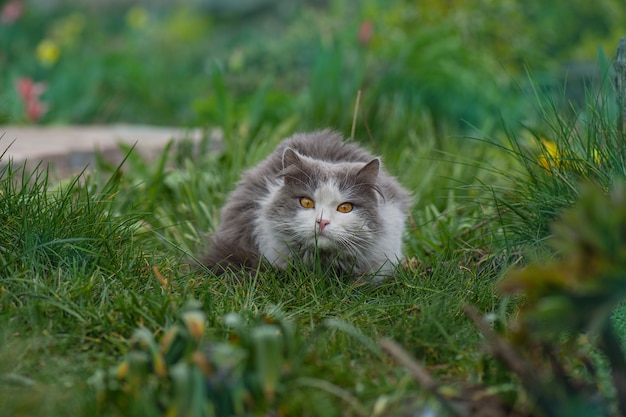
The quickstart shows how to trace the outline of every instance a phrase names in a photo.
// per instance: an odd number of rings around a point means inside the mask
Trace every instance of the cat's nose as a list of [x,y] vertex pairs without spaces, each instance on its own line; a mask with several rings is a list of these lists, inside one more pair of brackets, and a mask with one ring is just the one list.
[[318,219],[317,218],[316,222],[319,226],[320,227],[320,231],[323,231],[326,226],[331,222],[325,219],[320,219],[322,218]]

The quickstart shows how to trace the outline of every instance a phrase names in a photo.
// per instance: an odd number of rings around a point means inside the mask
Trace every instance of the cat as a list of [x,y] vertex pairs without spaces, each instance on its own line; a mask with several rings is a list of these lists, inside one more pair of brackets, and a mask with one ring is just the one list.
[[397,181],[384,170],[379,159],[355,143],[344,141],[339,133],[329,130],[296,134],[282,141],[273,153],[255,167],[245,172],[221,210],[221,222],[213,235],[209,251],[203,262],[208,269],[219,275],[229,270],[252,270],[266,266],[285,269],[291,265],[313,265],[316,260],[327,270],[340,275],[356,278],[365,276],[376,282],[381,282],[393,273],[397,264],[403,259],[402,244],[405,223],[411,202],[409,194]]

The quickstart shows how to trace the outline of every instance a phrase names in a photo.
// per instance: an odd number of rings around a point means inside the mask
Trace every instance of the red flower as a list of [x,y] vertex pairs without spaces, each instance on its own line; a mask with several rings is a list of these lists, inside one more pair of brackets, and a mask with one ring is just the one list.
[[23,4],[22,0],[9,0],[2,8],[0,11],[0,23],[6,24],[10,24],[14,22],[19,19],[23,12]]
[[40,97],[46,89],[45,83],[36,83],[31,79],[27,77],[23,77],[17,80],[16,86],[18,93],[24,104],[27,119],[32,122],[38,121],[48,109],[48,106],[40,101]]
[[370,20],[366,20],[361,22],[358,32],[358,39],[359,43],[365,46],[369,45],[373,36],[373,24]]

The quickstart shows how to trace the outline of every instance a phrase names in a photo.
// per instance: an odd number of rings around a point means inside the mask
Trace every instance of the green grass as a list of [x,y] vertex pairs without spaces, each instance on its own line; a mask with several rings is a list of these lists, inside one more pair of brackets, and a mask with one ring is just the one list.
[[[597,125],[589,124],[588,147],[605,151],[607,156],[572,159],[544,167],[541,148],[520,146],[513,136],[510,148],[494,142],[449,138],[446,151],[433,133],[426,141],[411,130],[400,143],[373,139],[361,142],[381,154],[388,168],[413,192],[415,200],[405,238],[408,265],[381,286],[346,282],[332,276],[295,268],[264,273],[241,283],[204,273],[196,263],[219,219],[219,210],[242,170],[263,159],[284,135],[285,126],[260,125],[263,138],[234,131],[226,132],[221,150],[212,152],[209,138],[196,147],[186,143],[166,148],[156,161],[148,162],[131,152],[120,167],[100,163],[96,170],[52,185],[45,170],[30,174],[7,163],[0,180],[0,215],[5,226],[0,232],[0,338],[0,409],[11,415],[145,415],[159,412],[159,406],[180,410],[181,404],[205,404],[191,397],[194,378],[216,378],[214,384],[224,384],[232,402],[251,411],[279,408],[286,415],[324,416],[341,415],[402,415],[403,409],[436,406],[430,395],[412,379],[403,367],[381,351],[379,341],[392,338],[437,377],[454,388],[482,381],[495,390],[511,390],[511,376],[494,378],[481,348],[481,336],[462,308],[469,304],[505,323],[513,305],[498,295],[495,285],[503,271],[524,258],[523,246],[534,246],[542,257],[541,242],[549,238],[550,230],[538,229],[534,217],[516,215],[515,204],[532,204],[543,196],[559,197],[543,201],[555,216],[576,197],[563,194],[575,176],[591,177],[580,173],[580,166],[617,181],[620,170],[605,170],[605,160],[617,161],[618,155],[603,143],[607,135],[591,134]],[[219,372],[204,374],[189,350],[181,359],[168,348],[149,348],[175,327],[191,302],[206,316],[204,340],[193,348],[203,352],[217,345],[236,356],[205,356],[218,368],[232,369],[233,379],[221,380]],[[123,360],[132,364],[127,388],[119,389],[116,375]],[[568,136],[559,140],[561,154],[573,155],[580,143]],[[158,375],[158,350],[168,361],[170,379]],[[265,328],[276,320],[292,329],[275,342],[276,328]],[[140,327],[156,340],[138,343],[132,335]],[[279,363],[280,375],[275,383],[266,364]],[[598,108],[599,125],[607,127],[610,116]],[[276,384],[276,397],[270,402],[262,391]],[[228,368],[237,355],[250,358]],[[241,392],[248,392],[254,401],[241,402]],[[240,324],[233,328],[231,314],[237,313]],[[517,230],[539,230],[530,237]]]
[[[345,415],[401,415],[407,409],[436,406],[432,396],[378,346],[382,339],[393,339],[437,377],[453,388],[484,381],[494,390],[511,390],[512,376],[492,378],[493,370],[481,349],[482,337],[462,309],[468,304],[506,324],[513,305],[498,295],[495,286],[502,272],[525,257],[524,247],[534,247],[539,258],[547,256],[541,243],[550,237],[549,223],[576,200],[575,180],[594,178],[606,187],[621,177],[619,148],[611,148],[610,112],[601,107],[590,107],[598,112],[574,137],[566,119],[544,117],[545,126],[552,127],[562,161],[534,142],[542,143],[538,134],[527,145],[511,132],[509,142],[453,137],[441,141],[428,119],[409,127],[402,136],[364,137],[359,141],[381,155],[388,169],[412,192],[415,199],[405,237],[407,266],[381,286],[345,282],[335,277],[296,268],[283,272],[267,272],[241,283],[204,273],[196,264],[219,220],[219,210],[243,170],[262,160],[293,127],[290,121],[280,124],[258,122],[254,130],[227,129],[219,150],[214,150],[209,136],[198,145],[169,145],[155,161],[146,161],[127,148],[128,156],[122,166],[109,166],[102,160],[94,171],[54,184],[43,169],[29,174],[7,162],[0,178],[0,216],[5,227],[0,231],[0,338],[0,409],[11,415],[148,415],[203,402],[189,397],[206,377],[227,392],[231,402],[252,412],[277,408],[287,415],[322,416]],[[177,324],[191,303],[206,315],[204,340],[180,357],[168,353],[174,348],[155,347]],[[233,371],[232,379],[220,379],[221,372],[203,374],[191,350],[198,349],[218,369]],[[266,335],[276,335],[276,328],[265,328],[278,317],[293,330],[277,342]],[[116,379],[120,362],[133,364],[127,382]],[[169,360],[167,378],[157,372],[160,354]],[[206,354],[214,345],[232,353],[231,358]],[[271,401],[261,392],[277,383],[276,397]],[[232,97],[224,95],[224,113],[232,116]],[[268,365],[279,363],[280,376],[275,383]],[[233,328],[230,313],[237,313],[241,324]],[[144,329],[144,342],[136,342],[137,328]],[[396,128],[404,118],[387,120]],[[245,391],[254,401],[240,400]],[[228,365],[240,356],[248,359]]]
[[[478,335],[462,313],[461,306],[468,302],[487,312],[496,309],[497,299],[492,288],[499,270],[480,264],[492,262],[478,257],[468,240],[481,240],[481,231],[468,230],[479,221],[468,214],[477,209],[458,203],[455,193],[468,194],[454,179],[442,176],[450,170],[469,181],[478,174],[475,164],[456,164],[454,158],[436,159],[432,146],[409,157],[380,145],[391,172],[402,171],[401,179],[413,188],[420,201],[415,206],[405,241],[414,267],[400,272],[394,279],[378,287],[350,283],[300,270],[267,274],[238,285],[205,274],[194,266],[194,259],[206,246],[207,236],[218,222],[218,210],[241,170],[264,157],[279,139],[261,142],[245,137],[233,137],[222,152],[196,152],[185,146],[165,150],[157,163],[147,163],[132,153],[120,168],[101,166],[100,170],[53,185],[44,171],[29,175],[8,164],[0,183],[2,196],[0,214],[3,218],[0,299],[3,344],[1,355],[0,410],[12,410],[11,415],[75,414],[91,415],[94,395],[86,381],[90,375],[121,360],[135,327],[144,326],[157,334],[172,325],[188,302],[195,299],[207,316],[207,339],[222,342],[228,333],[222,317],[236,311],[246,320],[274,308],[298,328],[296,340],[303,340],[322,329],[329,319],[358,330],[360,338],[335,327],[323,332],[311,345],[297,376],[314,378],[345,390],[366,411],[390,395],[389,410],[420,392],[397,365],[373,353],[364,341],[375,345],[382,337],[394,338],[439,373],[459,381],[476,378],[481,355],[477,347]],[[296,415],[339,415],[346,404],[336,393],[308,387],[287,397],[284,405]],[[397,394],[398,377],[406,392]],[[244,161],[242,149],[250,150]],[[56,401],[66,395],[69,401]],[[170,283],[165,287],[158,278]]]
[[[193,396],[207,379],[224,393],[222,411],[232,406],[262,415],[270,409],[287,416],[404,415],[438,405],[426,388],[417,384],[406,368],[381,350],[380,340],[393,339],[453,391],[478,382],[503,393],[519,387],[511,372],[501,373],[481,348],[484,339],[462,309],[470,304],[504,326],[516,311],[517,298],[502,298],[495,288],[502,272],[515,265],[556,255],[546,250],[553,220],[577,200],[580,181],[599,183],[605,192],[624,177],[624,150],[615,130],[611,95],[591,97],[575,118],[553,101],[533,109],[527,96],[514,92],[506,72],[515,72],[534,32],[513,31],[522,37],[503,72],[494,58],[509,30],[526,25],[517,8],[494,10],[521,17],[506,28],[494,21],[483,27],[463,24],[479,5],[433,10],[434,15],[419,24],[406,18],[417,10],[400,2],[370,2],[356,13],[342,2],[331,2],[329,11],[300,5],[303,19],[279,22],[280,40],[253,25],[242,35],[223,35],[229,29],[184,8],[168,16],[149,11],[149,25],[140,30],[123,23],[124,10],[114,10],[107,19],[98,19],[89,35],[63,46],[63,57],[51,67],[38,62],[32,52],[43,37],[62,42],[54,27],[95,20],[91,14],[59,15],[46,22],[32,9],[17,25],[0,27],[11,47],[0,59],[13,64],[0,81],[6,87],[25,74],[50,84],[44,100],[52,106],[42,121],[69,122],[125,121],[220,126],[223,134],[219,150],[213,149],[209,136],[199,145],[171,145],[154,161],[145,161],[129,148],[126,162],[119,167],[100,162],[94,171],[54,184],[43,168],[30,174],[2,159],[0,181],[0,415],[154,415],[184,406],[208,407]],[[219,220],[219,210],[243,170],[262,160],[285,137],[296,131],[331,126],[349,136],[357,93],[363,91],[356,127],[356,140],[382,157],[386,167],[413,193],[414,203],[404,239],[408,266],[381,287],[348,282],[307,270],[272,271],[235,285],[198,269],[197,262]],[[12,86],[1,93],[0,120],[24,122],[23,109]],[[206,315],[203,341],[190,338],[181,319],[192,305]],[[375,31],[370,44],[360,44],[356,37],[360,22],[372,20]],[[150,52],[155,49],[183,54],[166,61]],[[207,58],[205,39],[215,34],[216,50]],[[131,364],[127,380],[116,377],[120,364]],[[206,371],[193,353],[200,351],[214,371]],[[160,359],[167,360],[168,378],[157,373]],[[264,390],[277,384],[275,402],[269,401]],[[624,308],[614,312],[614,322],[623,327]],[[165,335],[186,334],[168,346]],[[278,383],[269,365],[278,363]],[[557,146],[553,154],[544,138]],[[394,27],[394,38],[384,37]]]

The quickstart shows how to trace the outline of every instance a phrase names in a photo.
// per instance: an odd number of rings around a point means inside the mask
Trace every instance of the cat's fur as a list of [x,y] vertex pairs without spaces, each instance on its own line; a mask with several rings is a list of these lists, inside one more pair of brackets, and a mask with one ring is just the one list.
[[[292,264],[311,264],[316,258],[321,265],[338,273],[355,277],[371,275],[377,282],[387,277],[402,258],[402,237],[410,202],[409,193],[381,167],[380,160],[356,144],[343,141],[339,134],[326,130],[305,134],[296,134],[280,143],[276,150],[257,166],[244,173],[221,212],[221,223],[212,238],[212,245],[203,263],[212,271],[219,274],[227,270],[253,269],[266,264],[283,269]],[[315,208],[305,208],[300,204],[301,197],[308,197],[315,202]],[[337,207],[345,202],[351,203],[353,208],[349,213],[341,213]]]

